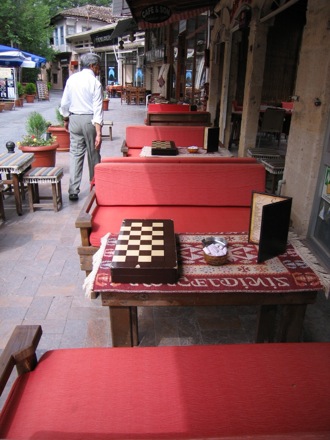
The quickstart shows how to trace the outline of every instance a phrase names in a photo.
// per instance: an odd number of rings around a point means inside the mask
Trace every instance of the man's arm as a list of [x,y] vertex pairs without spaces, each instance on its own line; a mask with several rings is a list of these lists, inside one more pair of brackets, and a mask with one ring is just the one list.
[[99,150],[101,148],[102,138],[102,126],[100,124],[96,123],[95,124],[96,134],[95,145],[95,149]]

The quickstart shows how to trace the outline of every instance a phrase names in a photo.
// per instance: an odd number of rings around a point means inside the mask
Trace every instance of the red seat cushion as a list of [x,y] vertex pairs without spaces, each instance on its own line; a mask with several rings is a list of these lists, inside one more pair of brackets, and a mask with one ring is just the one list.
[[257,344],[214,346],[73,349],[50,351],[44,355],[35,371],[22,376],[17,381],[1,414],[0,423],[0,438],[44,440],[145,439],[169,439],[215,438],[234,436],[249,436],[253,440],[257,435],[278,434],[280,439],[287,439],[286,433],[330,432],[330,343],[291,344]]
[[128,126],[126,129],[126,143],[129,148],[151,146],[153,140],[172,140],[177,147],[186,147],[191,145],[195,145],[200,147],[204,147],[204,127],[198,126],[191,126],[187,127],[181,126]]

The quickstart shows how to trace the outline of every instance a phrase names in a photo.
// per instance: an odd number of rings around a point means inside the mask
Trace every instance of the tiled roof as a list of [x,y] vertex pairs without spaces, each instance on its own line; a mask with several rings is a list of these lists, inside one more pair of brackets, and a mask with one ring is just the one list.
[[101,21],[107,23],[112,23],[118,20],[113,18],[112,13],[112,7],[97,6],[91,5],[85,5],[85,6],[68,9],[63,10],[53,17],[52,21],[53,21],[61,17],[78,17],[88,19],[92,19]]

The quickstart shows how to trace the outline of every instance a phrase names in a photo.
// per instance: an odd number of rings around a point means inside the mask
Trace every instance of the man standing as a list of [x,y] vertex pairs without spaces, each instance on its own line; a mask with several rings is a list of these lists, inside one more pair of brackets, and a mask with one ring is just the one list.
[[102,107],[103,96],[101,83],[96,77],[100,72],[100,57],[93,53],[88,53],[81,56],[81,71],[74,74],[68,78],[63,94],[60,107],[60,113],[63,115],[65,128],[69,130],[70,134],[70,170],[69,199],[72,201],[77,201],[81,183],[85,153],[87,152],[90,182],[94,176],[94,166],[101,161],[100,151],[102,139],[103,112]]

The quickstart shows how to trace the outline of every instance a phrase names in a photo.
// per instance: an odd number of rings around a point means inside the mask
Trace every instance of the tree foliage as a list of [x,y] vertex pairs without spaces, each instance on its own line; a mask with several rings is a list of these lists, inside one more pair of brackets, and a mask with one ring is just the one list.
[[6,0],[2,0],[0,10],[0,44],[20,48],[21,50],[45,57],[49,60],[52,58],[52,50],[49,43],[52,32],[50,25],[50,18],[60,11],[88,4],[111,7],[111,1],[107,0]]

